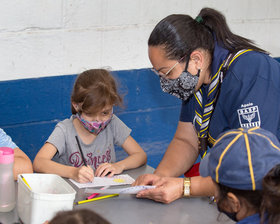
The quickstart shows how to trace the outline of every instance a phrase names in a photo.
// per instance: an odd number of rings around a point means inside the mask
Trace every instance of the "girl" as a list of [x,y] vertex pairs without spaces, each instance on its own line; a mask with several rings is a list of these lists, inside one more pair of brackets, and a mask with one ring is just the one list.
[[253,128],[251,129],[244,129],[232,130],[225,133],[219,138],[209,154],[202,160],[199,171],[202,176],[211,176],[216,187],[215,198],[217,202],[218,210],[226,214],[233,220],[240,224],[253,223],[260,223],[273,224],[280,223],[280,144],[275,136],[270,132],[260,128]]
[[[72,107],[72,114],[71,118],[58,123],[47,141],[35,157],[33,165],[35,171],[40,172],[57,174],[63,177],[70,178],[82,183],[93,181],[95,169],[95,176],[111,176],[122,173],[125,170],[138,167],[146,163],[147,158],[145,153],[135,140],[130,135],[131,131],[117,116],[113,114],[113,105],[122,105],[122,99],[117,92],[116,84],[114,79],[109,72],[103,69],[93,69],[84,72],[78,76],[73,88],[71,99]],[[114,144],[121,146],[130,155],[122,161],[116,162]],[[82,154],[79,150],[79,143],[81,148]]]
[[57,213],[55,217],[50,221],[47,221],[43,224],[111,224],[108,221],[93,211],[86,209],[77,209],[79,210],[66,211],[62,211]]

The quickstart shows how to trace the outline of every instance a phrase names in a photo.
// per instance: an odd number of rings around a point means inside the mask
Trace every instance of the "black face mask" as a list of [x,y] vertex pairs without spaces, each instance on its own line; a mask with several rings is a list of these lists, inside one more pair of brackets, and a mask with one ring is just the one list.
[[220,208],[218,204],[217,205],[218,211],[224,213],[226,215],[232,220],[236,222],[238,222],[237,218],[236,217],[237,213],[233,212],[234,213],[224,211],[224,210]]

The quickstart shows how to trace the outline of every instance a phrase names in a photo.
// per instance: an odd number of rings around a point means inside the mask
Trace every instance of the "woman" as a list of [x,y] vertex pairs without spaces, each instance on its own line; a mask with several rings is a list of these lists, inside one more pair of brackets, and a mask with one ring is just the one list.
[[[276,103],[280,95],[280,64],[272,58],[263,50],[255,46],[252,41],[232,33],[229,28],[223,15],[214,9],[204,8],[195,19],[187,15],[170,15],[159,22],[152,32],[148,41],[149,49],[149,56],[153,69],[160,78],[160,83],[162,90],[182,99],[181,113],[176,132],[161,162],[153,174],[141,176],[136,180],[135,185],[142,184],[152,184],[159,187],[141,192],[136,196],[149,198],[160,202],[169,203],[183,196],[202,196],[214,194],[214,188],[210,178],[203,178],[199,176],[184,179],[176,178],[190,169],[197,159],[199,154],[204,157],[207,146],[211,147],[215,142],[219,134],[227,130],[241,127],[246,128],[259,126],[270,131],[280,138],[280,105]],[[197,170],[198,165],[194,165]]]

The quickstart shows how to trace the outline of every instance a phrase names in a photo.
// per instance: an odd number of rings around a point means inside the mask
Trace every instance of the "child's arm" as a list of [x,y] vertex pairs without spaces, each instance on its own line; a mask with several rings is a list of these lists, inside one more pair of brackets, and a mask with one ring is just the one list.
[[123,160],[122,160],[113,164],[107,163],[102,164],[96,169],[95,176],[106,176],[109,172],[111,173],[107,176],[109,177],[114,175],[122,173],[125,170],[139,167],[147,162],[147,158],[146,154],[139,144],[130,136],[125,140],[125,141],[122,146],[124,150],[130,155]]
[[14,178],[16,181],[17,179],[18,174],[27,173],[33,173],[33,170],[31,161],[27,155],[21,150],[18,148],[14,148],[14,164],[13,168]]
[[64,177],[73,179],[81,183],[91,182],[93,180],[94,176],[92,168],[89,166],[74,167],[65,165],[55,162],[51,160],[55,154],[56,154],[57,150],[55,146],[49,143],[46,143],[40,150],[36,156],[34,160],[33,165],[34,171],[39,172],[56,174],[61,176]]

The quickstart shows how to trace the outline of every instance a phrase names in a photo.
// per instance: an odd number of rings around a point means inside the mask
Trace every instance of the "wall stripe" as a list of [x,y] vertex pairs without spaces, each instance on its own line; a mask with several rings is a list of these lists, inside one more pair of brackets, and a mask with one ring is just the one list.
[[[33,160],[37,152],[42,146],[52,131],[57,122],[71,116],[70,103],[70,96],[72,88],[76,75],[65,75],[63,76],[49,77],[33,79],[26,79],[0,82],[1,96],[0,103],[1,107],[0,116],[0,126],[12,137],[16,144],[29,155],[32,160]],[[181,104],[181,101],[170,95],[161,91],[158,77],[148,69],[141,69],[137,70],[117,71],[112,72],[114,76],[118,81],[119,91],[124,97],[125,108],[115,108],[114,111],[132,130],[132,135],[140,144],[144,148],[148,155],[148,163],[154,167],[156,167],[158,163],[174,134],[178,123]],[[122,155],[122,150],[118,149],[117,154]]]

